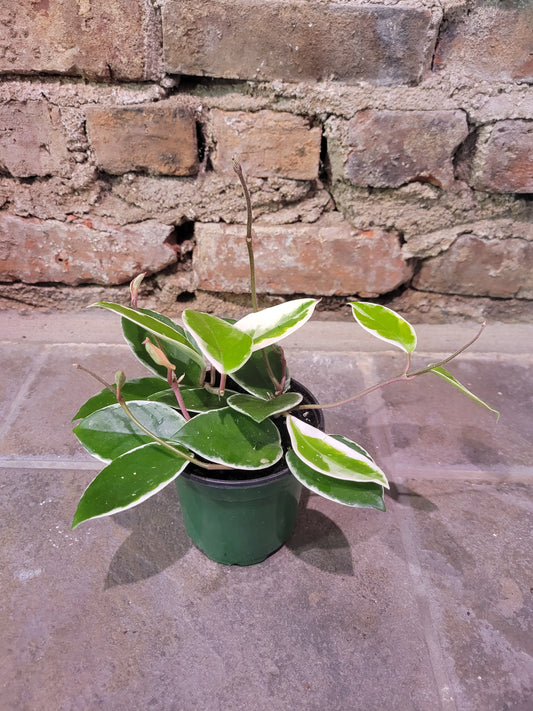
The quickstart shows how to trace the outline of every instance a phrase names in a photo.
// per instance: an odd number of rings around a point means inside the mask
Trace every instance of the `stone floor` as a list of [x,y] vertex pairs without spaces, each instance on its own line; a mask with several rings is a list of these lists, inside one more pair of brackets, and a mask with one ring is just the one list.
[[[424,375],[413,383],[392,385],[355,404],[327,412],[327,431],[351,436],[369,449],[393,481],[385,513],[339,506],[313,495],[306,498],[293,540],[263,563],[249,568],[226,567],[208,560],[190,544],[183,527],[177,495],[172,485],[136,509],[70,529],[77,500],[98,468],[72,436],[70,419],[83,399],[95,391],[92,379],[71,367],[76,360],[110,378],[119,367],[131,378],[144,372],[128,352],[112,314],[92,313],[24,316],[0,312],[0,397],[3,415],[0,423],[2,600],[0,709],[8,711],[158,710],[169,711],[436,711],[530,711],[533,707],[533,562],[532,557],[533,483],[533,326],[490,324],[478,342],[449,368],[456,376],[502,412],[499,420],[433,375]],[[287,353],[293,375],[307,384],[323,402],[334,400],[401,369],[402,358],[349,323],[311,323],[289,342]],[[477,329],[473,326],[419,326],[420,362],[433,362],[466,342]]]

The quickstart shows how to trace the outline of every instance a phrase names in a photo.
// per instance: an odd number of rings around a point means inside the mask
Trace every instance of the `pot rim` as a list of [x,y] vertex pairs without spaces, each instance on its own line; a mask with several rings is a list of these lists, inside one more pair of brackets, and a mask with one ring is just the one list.
[[[246,473],[254,471],[261,472],[261,471],[270,472],[263,475],[258,474],[252,478],[232,479],[219,479],[215,477],[207,476],[203,474],[203,470],[193,465],[184,470],[179,476],[199,484],[216,488],[225,488],[229,489],[258,487],[275,482],[288,475],[292,475],[285,460],[285,451],[282,456],[278,461],[262,470],[250,470],[236,469],[232,471],[236,472],[241,471]],[[291,386],[290,391],[300,392],[310,405],[319,403],[316,398],[310,390],[298,381],[291,377]],[[322,409],[312,409],[316,414],[318,428],[324,430],[324,417]],[[202,470],[201,474],[194,473]]]
[[[179,476],[199,484],[209,486],[215,488],[226,488],[230,489],[241,488],[250,488],[272,483],[282,478],[291,473],[286,464],[284,456],[268,469],[276,466],[276,470],[262,476],[246,479],[219,479],[197,474],[193,471],[184,470]],[[235,472],[240,471],[248,471],[236,469]],[[198,467],[193,467],[193,469],[198,469]]]

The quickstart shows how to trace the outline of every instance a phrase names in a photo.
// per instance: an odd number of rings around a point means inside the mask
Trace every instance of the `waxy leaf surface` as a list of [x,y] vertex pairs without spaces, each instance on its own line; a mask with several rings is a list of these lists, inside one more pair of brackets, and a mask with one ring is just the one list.
[[[167,381],[157,377],[146,377],[142,378],[128,380],[121,389],[122,395],[126,401],[146,398],[158,392],[163,391],[168,388]],[[101,392],[92,397],[81,407],[73,418],[75,420],[86,417],[93,412],[106,406],[117,403],[115,394],[105,387]]]
[[311,468],[297,456],[292,448],[286,455],[286,461],[290,470],[303,486],[320,495],[335,502],[353,507],[366,508],[374,508],[385,512],[385,505],[382,485],[371,482],[358,482],[336,479],[321,473]]
[[279,431],[271,421],[267,420],[259,424],[247,416],[227,407],[227,408],[199,414],[186,423],[172,439],[212,462],[242,469],[259,469],[264,468],[278,461],[283,454]]
[[74,516],[72,527],[74,528],[82,522],[91,519],[110,515],[137,505],[155,494],[177,477],[188,464],[188,460],[172,454],[157,443],[144,445],[117,458],[101,471],[88,487],[81,498]]
[[[226,389],[223,396],[220,396],[217,389],[210,391],[205,388],[187,388],[181,387],[180,390],[186,409],[190,412],[206,412],[211,410],[220,409],[227,406],[227,401],[230,396],[236,394],[235,391]],[[172,388],[155,394],[148,399],[164,403],[172,407],[178,407],[175,393]]]
[[[232,379],[245,390],[249,393],[264,399],[269,399],[275,394],[275,388],[269,375],[265,363],[265,357],[267,358],[273,373],[278,382],[281,380],[283,371],[280,351],[279,347],[270,346],[263,350],[253,352],[245,364],[231,375]],[[287,390],[290,386],[290,377],[287,369],[284,389]]]
[[[96,457],[104,461],[109,461],[132,449],[153,441],[151,437],[142,432],[128,416],[119,404],[115,404],[96,411],[80,422],[73,430],[76,435],[87,451]],[[162,439],[170,439],[185,423],[183,416],[167,405],[155,402],[139,401],[129,401],[128,406],[134,416],[151,432]]]
[[198,346],[208,361],[212,363],[219,372],[227,374],[239,369],[250,357],[252,350],[252,338],[224,320],[209,314],[189,310],[185,310],[182,317],[186,328],[191,332]]
[[[179,378],[184,373],[183,385],[198,385],[202,376],[203,362],[194,344],[191,344],[184,330],[179,326],[166,317],[156,312],[144,309],[139,309],[139,313],[150,316],[180,333],[189,346],[185,349],[182,344],[178,346],[168,341],[160,342],[165,354],[169,360],[176,368],[176,373]],[[154,334],[146,330],[136,323],[122,317],[122,328],[124,336],[136,357],[148,368],[155,373],[166,379],[167,375],[167,369],[160,365],[156,364],[147,352],[144,342],[148,336],[154,341]]]
[[184,352],[188,357],[196,361],[203,368],[203,361],[201,357],[193,348],[188,340],[183,334],[182,329],[174,324],[169,326],[169,320],[160,317],[159,315],[155,316],[149,311],[138,310],[117,304],[108,302],[98,302],[92,305],[110,310],[118,314],[141,327],[145,330],[154,335],[173,345]]
[[250,335],[253,341],[252,349],[255,351],[277,342],[286,337],[301,327],[312,316],[315,306],[319,302],[315,299],[298,299],[273,306],[247,315],[235,323],[235,327]]
[[257,422],[261,422],[269,417],[288,411],[298,405],[302,400],[303,396],[298,393],[285,393],[270,400],[265,400],[246,394],[235,394],[228,398],[228,405],[232,408],[250,417]]
[[367,331],[381,340],[392,344],[407,353],[412,353],[416,347],[417,340],[414,328],[398,314],[389,308],[376,304],[364,302],[350,302],[355,320]]
[[431,369],[431,371],[442,378],[465,394],[479,404],[485,407],[497,415],[497,419],[499,419],[500,413],[478,397],[468,389],[446,370],[442,366],[438,366]]
[[340,441],[329,435],[325,434],[316,428],[290,415],[287,418],[287,424],[292,446],[299,458],[315,470],[331,477],[352,481],[373,482],[389,487],[386,476],[373,460],[361,453],[361,450],[351,446],[345,441]]

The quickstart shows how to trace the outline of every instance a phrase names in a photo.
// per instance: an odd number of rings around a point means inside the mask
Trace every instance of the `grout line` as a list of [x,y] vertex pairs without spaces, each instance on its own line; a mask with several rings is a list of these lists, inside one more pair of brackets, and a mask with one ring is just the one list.
[[[412,587],[418,609],[427,650],[440,702],[441,711],[457,711],[457,706],[455,701],[451,683],[445,664],[444,653],[438,631],[438,616],[424,580],[415,542],[410,530],[416,525],[412,511],[399,510],[399,518],[400,536],[404,551]],[[385,405],[381,391],[376,391],[372,396],[376,405],[373,409],[373,419],[382,435],[374,439],[382,451],[393,453],[394,449],[389,435],[388,423],[384,415]],[[389,458],[391,465],[391,481],[395,482],[401,478],[395,476],[394,458]]]
[[130,346],[126,343],[121,343],[117,341],[101,342],[69,341],[28,341],[22,342],[19,340],[0,340],[0,346],[8,346],[20,348],[26,346],[39,346],[50,349],[54,348],[77,347],[100,348],[107,347],[114,348],[116,347],[130,350]]
[[[355,357],[366,355],[373,356],[380,355],[397,356],[401,362],[402,354],[398,349],[382,347],[378,344],[374,347],[367,347],[360,349],[351,346],[344,348],[326,347],[319,345],[314,347],[310,344],[293,344],[289,342],[283,347],[286,352],[326,354],[334,356],[345,356],[351,354]],[[0,339],[0,346],[40,346],[44,348],[85,347],[93,349],[107,347],[111,348],[130,349],[129,345],[125,342],[115,341],[101,341],[97,342],[76,340],[72,341],[25,341],[6,339]],[[533,352],[512,352],[492,350],[472,349],[464,352],[457,358],[457,362],[466,359],[515,360],[528,361],[533,360]],[[439,347],[416,350],[414,355],[421,358],[444,357],[448,356],[450,352]]]
[[0,457],[0,468],[5,469],[47,469],[68,470],[77,469],[85,471],[100,470],[106,465],[102,462],[91,460],[68,460],[62,459],[58,460],[46,459],[39,459],[19,457],[14,459]]
[[3,440],[16,417],[24,401],[27,397],[30,389],[37,377],[39,371],[46,361],[49,354],[49,350],[46,345],[30,363],[25,377],[17,393],[13,399],[5,417],[3,423],[0,427],[0,441]]
[[[510,483],[518,483],[529,484],[533,478],[533,470],[527,466],[516,467],[516,471],[508,474],[502,473],[493,475],[489,472],[459,469],[455,470],[443,470],[436,472],[432,470],[418,469],[410,470],[410,475],[390,477],[391,483],[398,485],[407,485],[411,482],[421,481],[450,482],[467,482],[493,484]],[[99,470],[106,464],[95,460],[65,459],[67,458],[52,459],[28,457],[21,456],[12,458],[8,457],[0,457],[0,467],[15,469],[70,469]]]
[[393,479],[395,483],[406,483],[410,481],[466,481],[488,483],[531,483],[533,479],[533,468],[525,465],[516,465],[509,472],[498,471],[467,469],[458,468],[454,469],[439,470],[411,467],[408,475],[404,475],[400,474]]
[[[432,600],[426,584],[417,552],[417,546],[412,534],[412,530],[416,525],[412,510],[406,507],[400,512],[399,519],[400,535],[406,555],[406,559],[420,615],[433,673],[440,697],[442,711],[457,711],[457,705],[454,697],[448,665],[446,664],[439,633],[440,625],[438,624],[439,616],[436,609],[436,605]],[[455,678],[455,688],[458,688],[458,682]]]

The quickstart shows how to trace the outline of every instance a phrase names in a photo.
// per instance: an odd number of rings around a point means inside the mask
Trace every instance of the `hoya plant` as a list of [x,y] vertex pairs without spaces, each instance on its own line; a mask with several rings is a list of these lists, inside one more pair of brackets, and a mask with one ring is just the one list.
[[319,300],[312,298],[300,298],[259,310],[256,296],[251,201],[241,167],[233,163],[247,203],[246,247],[249,255],[252,311],[236,321],[193,310],[184,310],[181,324],[159,313],[137,306],[141,275],[131,283],[131,307],[109,302],[93,304],[120,316],[123,333],[135,356],[149,369],[150,376],[127,380],[123,371],[117,371],[113,384],[92,373],[105,387],[77,411],[74,432],[86,450],[106,465],[83,493],[74,516],[73,528],[87,520],[110,515],[140,504],[177,478],[187,467],[193,466],[216,479],[235,477],[235,469],[257,477],[284,458],[287,466],[301,484],[319,495],[348,506],[385,510],[384,489],[389,487],[388,478],[369,453],[357,442],[341,435],[327,434],[301,417],[309,409],[341,406],[396,381],[412,381],[427,373],[440,378],[496,413],[463,385],[444,367],[473,343],[481,333],[483,326],[471,341],[443,360],[415,370],[410,363],[418,341],[413,326],[392,310],[376,303],[349,301],[356,325],[404,353],[401,372],[340,402],[316,404],[302,401],[302,393],[291,390],[291,377],[280,342],[300,328],[310,319]]

